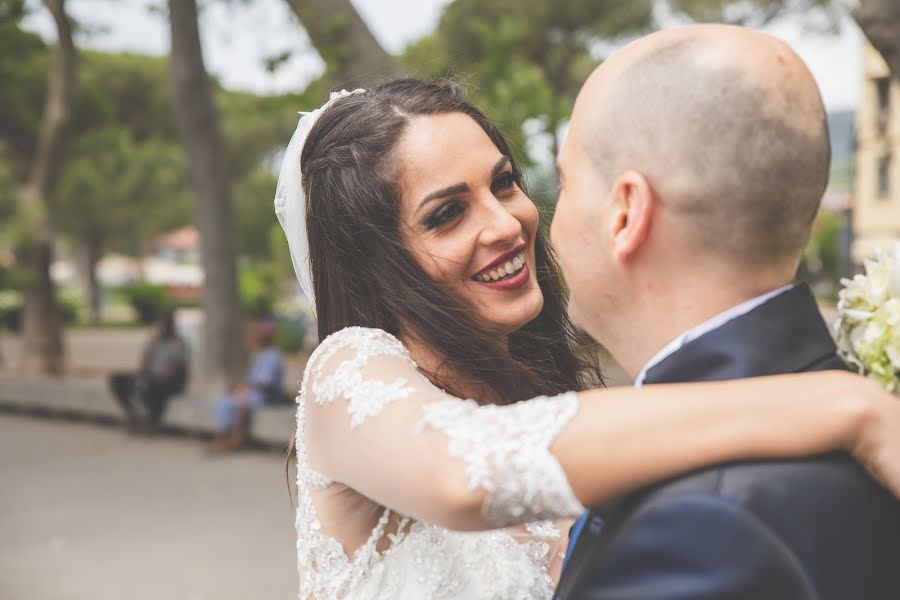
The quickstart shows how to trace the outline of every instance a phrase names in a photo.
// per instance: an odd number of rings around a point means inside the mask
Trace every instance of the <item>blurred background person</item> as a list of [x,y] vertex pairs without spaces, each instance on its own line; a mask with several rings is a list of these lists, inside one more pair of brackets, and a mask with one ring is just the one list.
[[[133,431],[155,432],[158,428],[170,399],[185,390],[188,378],[188,352],[186,344],[176,331],[174,311],[170,310],[165,312],[158,325],[156,333],[144,349],[139,370],[135,373],[118,372],[111,375],[109,379],[109,385],[116,399],[125,412],[128,428]],[[140,403],[135,404],[135,396]]]
[[287,395],[283,387],[283,359],[281,350],[274,345],[276,326],[273,321],[264,321],[257,325],[254,334],[254,340],[257,350],[246,373],[245,380],[227,395],[218,400],[215,407],[216,423],[216,433],[209,450],[215,452],[222,452],[237,449],[244,445],[249,435],[253,413],[266,403],[282,403]]

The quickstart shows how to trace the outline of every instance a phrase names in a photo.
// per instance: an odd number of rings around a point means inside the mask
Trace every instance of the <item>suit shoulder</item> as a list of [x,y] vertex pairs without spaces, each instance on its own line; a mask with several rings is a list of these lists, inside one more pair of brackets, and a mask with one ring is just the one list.
[[809,599],[818,598],[813,584],[795,553],[766,523],[734,501],[712,493],[686,491],[665,501],[643,506],[623,523],[597,567],[586,576],[582,592],[589,589],[593,595],[583,593],[571,596],[637,600],[683,600],[699,598],[748,598]]
[[749,462],[732,464],[702,471],[674,480],[652,491],[639,501],[633,514],[636,518],[647,510],[665,510],[684,503],[675,501],[703,496],[722,499],[767,527],[779,538],[803,555],[816,553],[815,545],[822,544],[836,548],[847,547],[860,547],[858,559],[866,558],[873,565],[880,563],[882,554],[896,556],[900,551],[900,503],[845,454],[837,453],[804,460]]
[[809,459],[795,460],[759,461],[732,463],[697,471],[668,481],[644,492],[641,506],[662,502],[686,493],[705,492],[750,505],[771,493],[776,493],[781,501],[813,493],[817,495],[824,493],[850,499],[868,500],[889,495],[861,468],[845,454],[835,453]]

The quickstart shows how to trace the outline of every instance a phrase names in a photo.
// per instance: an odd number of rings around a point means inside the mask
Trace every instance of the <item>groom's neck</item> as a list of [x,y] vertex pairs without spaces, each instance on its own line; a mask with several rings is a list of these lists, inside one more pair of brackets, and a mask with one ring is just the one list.
[[667,345],[678,337],[714,317],[742,303],[786,285],[789,281],[779,282],[773,281],[761,282],[756,285],[729,285],[719,281],[695,281],[681,289],[671,288],[669,293],[646,295],[643,301],[632,303],[633,309],[629,318],[615,320],[623,326],[609,335],[609,342],[601,340],[627,374],[634,379],[651,359]]

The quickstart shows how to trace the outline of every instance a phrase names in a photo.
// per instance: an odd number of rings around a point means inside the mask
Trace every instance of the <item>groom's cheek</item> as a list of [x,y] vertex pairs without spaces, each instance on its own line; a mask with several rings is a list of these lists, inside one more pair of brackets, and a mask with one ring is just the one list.
[[569,252],[571,251],[570,244],[572,240],[571,232],[567,226],[568,209],[561,206],[558,206],[551,223],[550,232],[550,238],[552,246],[555,251],[563,276],[567,281],[572,274],[569,269],[569,265],[575,257]]
[[580,329],[585,329],[585,324],[580,310],[579,310],[577,301],[574,294],[570,294],[567,309],[568,315],[573,325]]
[[551,244],[559,256],[560,243],[561,240],[558,233],[560,219],[559,218],[559,204],[557,204],[557,208],[552,218],[549,231]]

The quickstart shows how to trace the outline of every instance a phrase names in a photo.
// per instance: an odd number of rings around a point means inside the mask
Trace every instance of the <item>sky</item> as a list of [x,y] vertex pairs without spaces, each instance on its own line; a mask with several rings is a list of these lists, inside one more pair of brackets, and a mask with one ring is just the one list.
[[[224,1],[206,2],[201,15],[201,37],[207,69],[218,77],[226,88],[264,93],[299,91],[322,71],[323,64],[285,0]],[[860,61],[862,34],[851,18],[844,17],[838,35],[817,32],[802,18],[785,19],[765,29],[789,43],[808,64],[819,85],[828,110],[853,110],[860,102],[862,73]],[[167,54],[169,45],[167,25],[162,15],[151,11],[147,6],[160,6],[159,0],[69,0],[68,7],[73,17],[89,30],[75,41],[79,46],[109,51],[127,51],[158,55]],[[380,43],[390,52],[399,52],[409,43],[430,32],[435,26],[448,0],[351,0]],[[54,38],[54,27],[48,12],[33,0],[34,11],[23,25],[49,39]],[[292,58],[274,73],[266,72],[264,58],[278,55],[287,50],[292,51]]]

